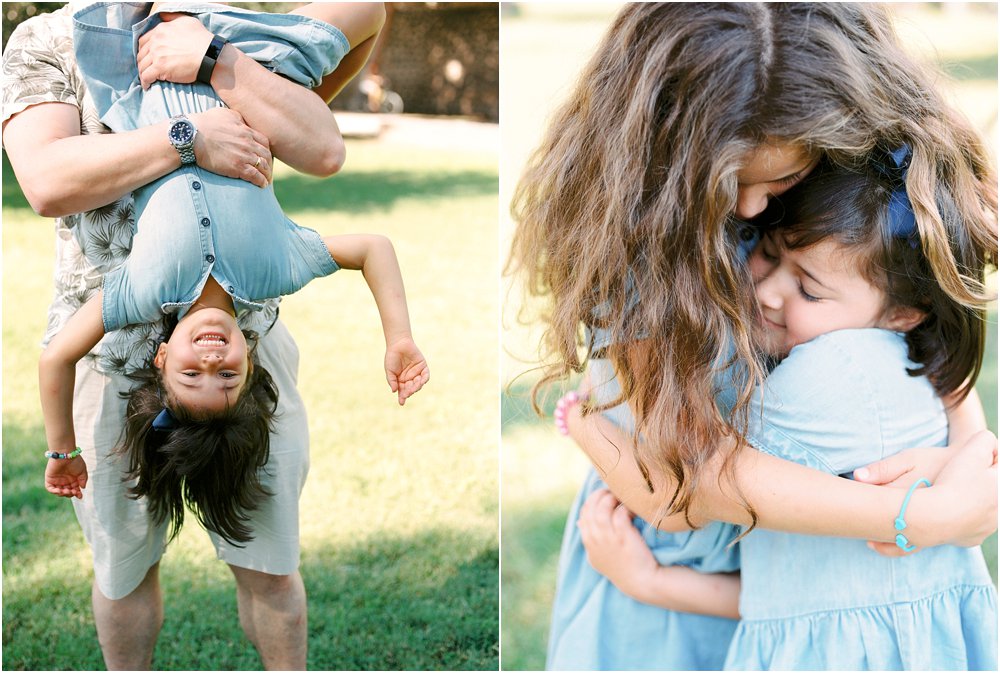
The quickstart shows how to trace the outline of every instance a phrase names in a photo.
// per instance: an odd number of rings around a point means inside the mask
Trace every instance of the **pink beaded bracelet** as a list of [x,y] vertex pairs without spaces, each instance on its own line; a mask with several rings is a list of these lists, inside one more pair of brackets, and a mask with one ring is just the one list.
[[575,391],[570,391],[557,401],[554,413],[554,421],[556,428],[562,435],[566,436],[570,435],[566,420],[569,411],[571,407],[587,400],[587,395],[582,396]]

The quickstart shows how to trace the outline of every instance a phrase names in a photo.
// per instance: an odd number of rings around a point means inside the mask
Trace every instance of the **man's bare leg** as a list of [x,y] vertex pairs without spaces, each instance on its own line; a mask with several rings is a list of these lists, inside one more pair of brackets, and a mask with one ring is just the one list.
[[290,575],[273,575],[229,565],[237,581],[237,598],[240,623],[246,635],[258,651],[266,670],[305,670],[307,649],[307,610],[305,589],[300,575],[297,571]]
[[163,606],[158,577],[158,562],[148,570],[141,584],[129,595],[121,599],[113,600],[104,596],[95,583],[92,589],[92,605],[101,649],[107,670],[150,670],[155,644],[163,624]]

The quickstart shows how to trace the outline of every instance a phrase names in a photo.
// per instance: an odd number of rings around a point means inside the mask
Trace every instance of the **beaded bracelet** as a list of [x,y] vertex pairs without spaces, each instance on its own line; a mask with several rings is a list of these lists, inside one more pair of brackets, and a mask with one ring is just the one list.
[[570,391],[558,400],[554,413],[554,422],[557,429],[562,435],[569,436],[569,431],[566,419],[569,409],[573,406],[587,400],[587,395],[582,396],[575,391]]
[[[897,531],[901,531],[905,529],[907,525],[904,519],[905,512],[913,493],[921,484],[930,487],[932,482],[925,478],[921,478],[910,487],[903,501],[899,515],[894,522],[894,526]],[[915,550],[916,546],[910,544],[906,536],[901,533],[897,533],[895,540],[896,545],[905,552],[909,552]]]
[[46,451],[45,454],[46,457],[52,459],[71,459],[77,457],[82,454],[82,448],[78,446],[75,450],[69,453],[62,453],[51,451]]

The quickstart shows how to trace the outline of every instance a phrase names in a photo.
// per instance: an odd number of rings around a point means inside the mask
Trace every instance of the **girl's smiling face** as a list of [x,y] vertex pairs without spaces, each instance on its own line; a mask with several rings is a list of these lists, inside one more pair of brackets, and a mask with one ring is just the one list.
[[792,250],[782,245],[780,233],[769,233],[763,237],[751,256],[749,263],[761,312],[765,349],[771,355],[784,356],[795,346],[829,332],[842,329],[875,327],[904,330],[909,328],[909,323],[887,316],[884,293],[865,278],[856,268],[854,260],[842,245],[828,239],[806,248]]
[[236,402],[250,372],[247,342],[234,317],[226,311],[216,308],[195,306],[179,322],[169,340],[161,345],[154,359],[154,365],[161,370],[162,381],[170,396],[199,417],[217,414]]

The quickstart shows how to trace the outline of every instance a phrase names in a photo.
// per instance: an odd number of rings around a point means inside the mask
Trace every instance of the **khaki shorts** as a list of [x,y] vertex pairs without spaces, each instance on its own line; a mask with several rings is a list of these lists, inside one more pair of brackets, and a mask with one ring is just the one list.
[[[96,584],[103,595],[113,600],[127,597],[141,583],[149,568],[159,560],[165,548],[166,524],[156,526],[149,520],[145,500],[134,501],[126,495],[130,483],[121,481],[127,464],[111,453],[121,435],[127,401],[117,393],[131,389],[131,382],[123,376],[109,376],[99,371],[88,358],[77,366],[74,406],[75,433],[88,467],[89,480],[82,499],[73,499],[76,514],[92,552]],[[271,373],[279,391],[277,414],[270,444],[270,456],[260,481],[273,492],[250,517],[254,538],[243,548],[233,546],[209,532],[218,558],[232,565],[275,575],[287,575],[296,571],[299,563],[299,531],[298,502],[309,468],[307,417],[296,387],[299,352],[288,330],[279,320],[265,337],[260,338],[258,353],[261,364]],[[189,513],[185,520],[189,527],[194,519]]]

